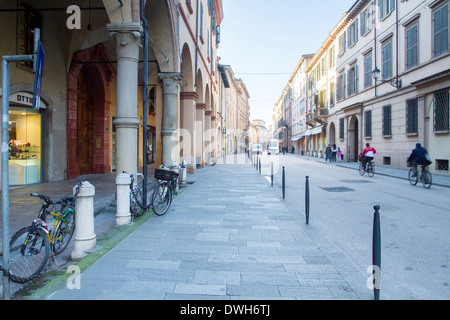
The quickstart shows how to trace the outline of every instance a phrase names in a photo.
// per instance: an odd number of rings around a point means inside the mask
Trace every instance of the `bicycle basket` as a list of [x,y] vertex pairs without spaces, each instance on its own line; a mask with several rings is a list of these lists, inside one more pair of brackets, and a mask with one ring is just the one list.
[[172,171],[161,169],[155,169],[155,178],[158,180],[170,181],[179,176],[179,173]]

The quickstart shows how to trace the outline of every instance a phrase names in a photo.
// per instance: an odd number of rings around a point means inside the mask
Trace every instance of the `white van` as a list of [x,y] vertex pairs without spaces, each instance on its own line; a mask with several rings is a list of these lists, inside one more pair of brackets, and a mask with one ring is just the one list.
[[274,154],[278,155],[279,153],[279,145],[278,140],[274,139],[271,139],[268,144],[268,154]]
[[252,154],[261,154],[263,153],[263,149],[261,144],[255,144],[253,145],[252,146]]

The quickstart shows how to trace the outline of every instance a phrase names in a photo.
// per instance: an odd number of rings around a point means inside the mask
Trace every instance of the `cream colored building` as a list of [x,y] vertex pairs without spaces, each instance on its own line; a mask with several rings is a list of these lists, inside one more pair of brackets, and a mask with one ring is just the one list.
[[[448,23],[449,2],[429,0],[395,1],[381,1],[379,7],[372,1],[360,0],[352,7],[342,24],[344,28],[339,35],[341,46],[336,65],[337,79],[343,79],[336,87],[337,95],[335,112],[328,120],[329,133],[334,128],[337,141],[344,146],[343,152],[348,155],[347,160],[355,161],[367,142],[377,150],[376,161],[377,165],[395,168],[407,168],[406,159],[419,141],[428,151],[433,161],[430,171],[449,175],[448,166],[450,150],[444,147],[450,145],[449,116],[450,60]],[[380,75],[374,75],[374,70],[379,71]]]
[[250,96],[244,82],[240,79],[235,78],[232,68],[228,65],[220,65],[219,67],[227,84],[223,89],[223,96],[225,108],[224,111],[225,118],[224,122],[224,126],[226,134],[225,139],[225,144],[226,154],[242,153],[249,144],[249,123],[250,109],[249,102]]
[[[427,149],[434,163],[429,167],[433,173],[449,174],[450,142],[449,92],[450,88],[449,13],[449,0],[411,0],[407,1],[393,0],[359,0],[347,11],[314,56],[306,69],[309,79],[307,95],[307,119],[309,139],[306,144],[307,154],[321,157],[327,144],[335,144],[342,149],[344,161],[356,161],[367,143],[376,148],[376,164],[393,168],[407,168],[406,159],[418,141]],[[278,119],[280,111],[277,105],[274,110],[274,117]],[[294,113],[292,126],[298,123],[296,111]]]

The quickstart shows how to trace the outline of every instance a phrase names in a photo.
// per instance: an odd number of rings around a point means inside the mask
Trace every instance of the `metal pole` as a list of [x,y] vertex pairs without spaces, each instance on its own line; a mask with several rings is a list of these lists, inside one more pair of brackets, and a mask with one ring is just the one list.
[[283,166],[282,171],[282,191],[283,199],[285,199],[285,166]]
[[[24,55],[22,56],[3,56],[2,61],[2,126],[1,131],[2,135],[1,152],[2,182],[2,230],[2,245],[3,249],[2,266],[5,270],[9,270],[10,250],[9,246],[10,238],[10,231],[9,192],[9,62],[32,61],[33,59],[33,55]],[[3,276],[3,300],[10,300],[10,280],[8,276]]]
[[273,187],[274,178],[273,171],[273,161],[271,164],[271,187]]
[[148,96],[147,98],[148,81],[148,23],[145,17],[145,1],[143,0],[141,2],[141,20],[143,21],[144,37],[144,59],[143,92],[143,190],[143,204],[145,208],[147,205],[147,177],[148,173],[147,166],[147,148],[148,130],[147,126],[148,118]]
[[381,242],[380,221],[380,217],[379,212],[380,206],[375,204],[374,208],[375,212],[374,211],[373,232],[373,248],[372,259],[373,263],[372,264],[374,269],[374,300],[380,300],[380,292],[381,270]]
[[305,196],[305,206],[306,222],[307,226],[309,223],[309,219],[310,203],[310,199],[309,182],[309,176],[306,176]]
[[261,160],[259,159],[258,163],[259,161],[259,174],[261,174]]

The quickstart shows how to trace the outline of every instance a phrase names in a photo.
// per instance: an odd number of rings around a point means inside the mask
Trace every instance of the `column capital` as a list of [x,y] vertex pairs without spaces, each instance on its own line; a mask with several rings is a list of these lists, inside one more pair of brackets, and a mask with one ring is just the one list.
[[138,61],[141,35],[143,35],[143,29],[140,24],[132,23],[125,23],[123,24],[108,24],[107,28],[109,32],[109,36],[115,40],[116,44],[116,48],[117,60],[129,59],[130,60]]

